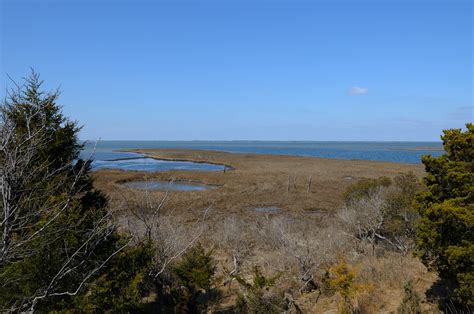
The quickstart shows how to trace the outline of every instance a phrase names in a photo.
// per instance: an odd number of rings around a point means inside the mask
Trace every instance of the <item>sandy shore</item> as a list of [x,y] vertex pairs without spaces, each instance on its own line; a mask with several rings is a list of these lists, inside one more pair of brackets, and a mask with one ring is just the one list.
[[[100,170],[95,173],[97,186],[105,191],[116,201],[130,196],[133,192],[120,185],[125,181],[149,179],[174,180],[200,182],[220,186],[219,188],[202,191],[171,191],[167,207],[179,211],[206,208],[210,206],[219,213],[234,212],[252,212],[255,207],[280,207],[284,212],[302,213],[314,213],[329,212],[341,205],[341,197],[346,187],[362,178],[376,178],[382,176],[392,177],[399,173],[412,171],[419,177],[423,176],[424,170],[422,165],[356,160],[344,160],[291,156],[231,153],[212,151],[176,149],[145,149],[131,151],[145,154],[150,157],[159,159],[204,162],[223,164],[233,168],[225,172],[193,171],[186,170],[155,173],[130,172],[117,170]],[[308,192],[309,180],[313,181]],[[155,190],[155,194],[164,193]]]

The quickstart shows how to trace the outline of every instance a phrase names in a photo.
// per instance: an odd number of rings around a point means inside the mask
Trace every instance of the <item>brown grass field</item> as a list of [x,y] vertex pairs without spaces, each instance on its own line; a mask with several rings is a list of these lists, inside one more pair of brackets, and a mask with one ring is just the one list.
[[[359,245],[343,235],[337,225],[337,211],[343,204],[342,195],[347,187],[362,178],[393,177],[400,173],[413,172],[420,178],[425,174],[422,164],[408,164],[355,160],[345,160],[275,155],[245,154],[198,150],[154,149],[150,150],[132,150],[154,158],[166,160],[203,162],[228,165],[227,171],[173,171],[150,173],[104,169],[94,172],[96,186],[107,193],[111,200],[111,207],[124,228],[131,228],[130,220],[134,219],[128,210],[131,202],[143,199],[144,191],[127,188],[122,183],[130,181],[156,179],[205,183],[219,187],[202,191],[173,191],[168,193],[163,212],[168,212],[177,225],[191,228],[205,210],[209,208],[208,230],[200,242],[214,249],[214,255],[218,263],[218,277],[224,278],[225,269],[232,269],[233,256],[239,256],[243,261],[239,271],[250,280],[252,267],[258,265],[268,274],[279,272],[287,274],[281,285],[288,291],[297,291],[299,271],[298,257],[308,253],[315,262],[315,272],[336,262],[340,255],[349,256],[349,262],[358,269],[360,280],[372,288],[358,298],[359,306],[367,313],[386,313],[395,311],[403,296],[403,286],[407,280],[413,280],[416,289],[422,297],[424,309],[430,311],[434,308],[425,300],[424,293],[436,279],[416,258],[394,252],[385,251],[376,256],[360,253],[360,249],[354,249]],[[298,304],[304,313],[336,313],[339,301],[336,295],[319,296],[316,292],[302,294],[295,292]],[[221,292],[221,298],[215,302],[214,309],[224,309],[234,303],[240,287],[234,282],[228,286],[216,285]],[[274,214],[254,211],[256,207],[278,207],[282,209]],[[163,199],[165,191],[147,191],[152,198]],[[299,243],[285,245],[279,244],[282,235],[287,238]],[[307,247],[297,244],[309,239]],[[311,176],[313,182],[308,190]]]
[[[146,173],[115,170],[100,170],[95,174],[97,186],[107,192],[114,200],[130,192],[120,184],[127,181],[154,179],[197,182],[219,186],[218,188],[201,191],[176,191],[171,193],[169,207],[181,211],[211,207],[217,214],[236,213],[250,214],[257,207],[276,206],[286,212],[299,213],[318,213],[331,211],[341,205],[341,196],[347,186],[362,178],[377,178],[383,176],[391,177],[403,172],[413,172],[420,177],[425,173],[422,165],[358,160],[344,160],[276,155],[245,154],[198,150],[152,149],[154,150],[135,150],[134,152],[143,153],[150,157],[164,160],[205,162],[226,165],[233,168],[232,170],[214,172],[210,171],[170,171],[150,174]],[[308,193],[308,184],[312,175],[312,185]]]

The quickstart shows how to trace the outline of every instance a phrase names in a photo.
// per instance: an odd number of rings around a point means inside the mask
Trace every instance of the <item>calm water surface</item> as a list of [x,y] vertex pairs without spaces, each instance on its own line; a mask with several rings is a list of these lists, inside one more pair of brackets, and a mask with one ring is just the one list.
[[255,211],[260,212],[266,212],[264,213],[273,212],[277,212],[281,210],[281,208],[277,207],[258,207],[254,209]]
[[191,170],[214,171],[218,171],[223,170],[223,166],[203,163],[199,163],[176,161],[171,161],[159,160],[151,158],[143,157],[137,154],[139,156],[126,159],[121,159],[103,160],[97,159],[97,155],[92,165],[95,170],[104,168],[111,169],[118,169],[132,171],[136,171],[155,172],[173,170]]
[[84,150],[80,153],[82,158],[89,158],[93,159],[92,166],[93,170],[104,169],[116,169],[132,171],[159,172],[159,171],[182,170],[220,171],[224,169],[224,165],[217,165],[205,163],[201,163],[178,161],[168,161],[149,158],[141,154],[129,152],[117,152],[116,150],[145,148],[134,142],[130,142],[102,141],[100,142],[86,142]]
[[159,190],[165,190],[186,191],[201,191],[210,189],[215,187],[207,185],[196,183],[175,182],[156,180],[152,180],[148,181],[135,181],[124,183],[124,185],[130,188],[136,189]]
[[[300,141],[296,142],[276,141],[99,141],[95,148],[95,161],[104,161],[123,158],[137,157],[137,154],[116,152],[113,150],[129,149],[178,148],[212,150],[241,153],[275,154],[326,158],[370,160],[409,163],[420,163],[422,155],[430,154],[436,157],[443,152],[441,142],[320,142]],[[89,143],[85,148],[82,156],[89,156],[93,150],[95,144]]]

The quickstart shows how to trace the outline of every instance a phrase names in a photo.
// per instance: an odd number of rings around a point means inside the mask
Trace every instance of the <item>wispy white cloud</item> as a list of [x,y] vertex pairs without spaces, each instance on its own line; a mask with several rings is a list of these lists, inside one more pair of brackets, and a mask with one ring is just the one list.
[[367,94],[368,92],[368,88],[366,87],[361,87],[356,85],[352,87],[351,87],[349,91],[349,94],[352,95],[356,95]]
[[474,106],[461,106],[456,108],[447,114],[448,117],[454,120],[461,120],[472,121],[472,120],[474,116]]

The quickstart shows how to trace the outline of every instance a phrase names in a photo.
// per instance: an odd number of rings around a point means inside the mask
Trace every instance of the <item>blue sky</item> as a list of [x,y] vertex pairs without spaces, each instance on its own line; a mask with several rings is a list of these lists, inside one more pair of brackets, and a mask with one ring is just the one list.
[[349,1],[247,0],[91,1],[1,0],[1,60],[0,95],[2,99],[9,82],[7,74],[17,80],[28,74],[31,66],[41,74],[47,89],[60,87],[62,91],[61,103],[66,113],[84,125],[81,135],[83,139],[205,140],[408,140],[438,140],[442,128],[458,128],[473,120],[473,2],[457,0],[436,1],[408,0]]

